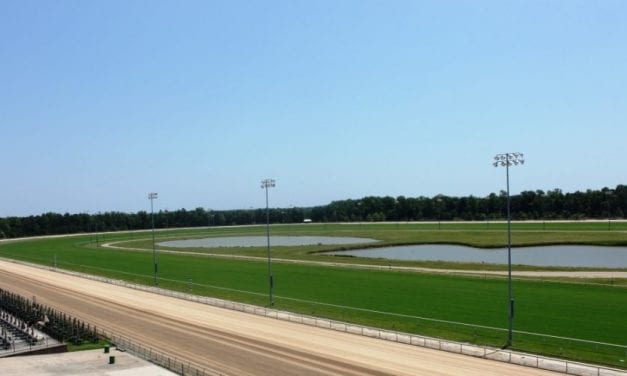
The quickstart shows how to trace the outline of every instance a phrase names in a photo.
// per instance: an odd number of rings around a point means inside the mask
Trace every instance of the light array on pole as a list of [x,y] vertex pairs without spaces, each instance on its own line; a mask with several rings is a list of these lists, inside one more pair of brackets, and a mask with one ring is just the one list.
[[500,166],[504,167],[513,165],[524,164],[524,157],[523,153],[515,152],[512,153],[497,154],[494,158],[493,166],[496,167]]
[[158,286],[158,260],[156,252],[155,239],[154,213],[153,200],[158,199],[158,193],[154,192],[148,193],[148,198],[151,204],[151,212],[152,234],[152,239],[153,255],[154,277],[154,284]]
[[521,164],[524,164],[524,157],[523,153],[517,152],[507,153],[497,154],[494,158],[493,166],[496,167],[500,166],[506,168],[507,200],[507,233],[508,241],[507,245],[508,265],[508,337],[506,347],[512,346],[514,307],[514,302],[512,288],[512,269],[511,246],[511,221],[510,198],[509,167]]
[[268,192],[268,188],[271,188],[276,186],[274,179],[265,179],[261,181],[261,188],[265,189],[266,203],[266,222],[267,244],[268,270],[269,301],[269,305],[272,306],[273,304],[273,288],[274,284],[273,279],[271,263],[270,237],[270,224]]
[[276,186],[275,181],[274,179],[263,179],[261,183],[261,188],[271,188]]

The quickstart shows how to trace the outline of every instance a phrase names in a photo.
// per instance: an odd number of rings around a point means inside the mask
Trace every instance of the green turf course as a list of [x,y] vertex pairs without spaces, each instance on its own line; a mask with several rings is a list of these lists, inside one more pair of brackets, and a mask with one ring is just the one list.
[[[488,248],[505,247],[507,240],[505,223],[442,223],[439,230],[437,223],[416,223],[354,224],[289,225],[272,226],[272,235],[349,236],[374,238],[380,241],[375,244],[334,246],[333,245],[291,247],[273,247],[273,256],[277,258],[302,260],[331,261],[339,263],[379,264],[401,266],[413,266],[448,269],[493,270],[506,270],[506,265],[433,261],[411,261],[377,260],[365,258],[339,257],[327,256],[320,252],[343,249],[412,244],[457,244]],[[513,223],[513,246],[523,246],[561,244],[581,244],[627,246],[627,222],[616,222],[611,224],[612,231],[608,231],[608,225],[604,222],[586,222],[564,223],[547,222],[549,223]],[[265,236],[265,226],[249,226],[249,227],[198,229],[176,233],[158,232],[159,239],[179,238],[184,237],[188,238],[214,236],[252,235]],[[219,254],[232,254],[265,257],[266,248],[216,248],[212,249],[196,248],[183,249],[159,246],[163,249]],[[152,240],[149,233],[145,234],[136,234],[134,240],[117,244],[124,247],[152,250]],[[519,265],[516,270],[584,270],[589,268],[543,267]],[[609,281],[597,281],[603,283]]]
[[[475,343],[499,346],[505,343],[506,331],[433,321],[428,319],[445,320],[495,328],[505,328],[507,324],[506,304],[507,292],[505,280],[315,266],[274,263],[273,268],[275,279],[275,308],[373,326]],[[626,368],[627,308],[627,289],[609,286],[517,280],[513,283],[516,304],[515,330],[520,331],[621,345],[617,347],[524,334],[514,332],[514,348],[521,350]],[[267,304],[267,265],[262,262],[163,254],[159,254],[160,286],[185,291],[191,289],[195,293],[261,305]],[[86,235],[79,237],[24,241],[0,245],[0,256],[51,265],[56,254],[59,267],[118,278],[146,284],[152,284],[152,254],[96,248],[94,238]],[[369,236],[391,242],[400,236],[400,243],[424,233],[432,233],[437,230],[389,225],[340,225],[342,226],[273,226],[273,234],[323,234]],[[232,229],[212,229],[212,236],[264,233],[262,227]],[[206,236],[207,229],[157,233],[160,238]],[[128,235],[124,234],[106,235],[106,241],[146,238],[150,233]],[[599,235],[600,231],[571,228],[563,231],[577,236],[588,231],[602,243],[608,240]],[[609,232],[610,241],[622,242],[626,234]],[[487,231],[463,229],[462,234]],[[448,235],[440,231],[440,236],[446,237],[459,229],[449,230]]]

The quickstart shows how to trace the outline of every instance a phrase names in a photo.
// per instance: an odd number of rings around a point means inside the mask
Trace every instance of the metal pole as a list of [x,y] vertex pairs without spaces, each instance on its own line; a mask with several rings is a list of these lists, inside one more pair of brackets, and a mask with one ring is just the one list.
[[153,256],[154,276],[154,285],[158,285],[158,261],[156,253],[155,238],[154,212],[153,200],[157,198],[157,193],[150,193],[148,197],[151,203],[151,213],[152,235]]
[[153,254],[154,276],[154,284],[156,285],[158,284],[157,279],[157,270],[156,251],[155,240],[154,215],[153,200],[151,197],[151,216],[152,238]]
[[507,194],[507,208],[508,230],[508,336],[507,345],[509,348],[512,344],[513,319],[513,315],[514,303],[512,293],[512,276],[511,253],[511,223],[510,200],[509,173],[509,162],[506,166]]
[[265,187],[266,199],[266,220],[267,224],[266,228],[267,236],[267,249],[268,267],[269,289],[269,304],[273,306],[273,279],[271,265],[270,237],[269,216],[269,207],[268,190],[268,186],[266,183]]
[[606,193],[608,217],[608,231],[611,231],[611,211],[610,200],[610,196],[612,191],[607,191]]
[[512,272],[511,249],[511,203],[509,177],[509,167],[512,165],[524,164],[523,154],[518,152],[514,153],[509,153],[499,154],[494,157],[493,167],[501,166],[506,168],[507,201],[507,216],[508,256],[508,335],[506,347],[512,346],[513,321],[514,315],[514,302],[512,288]]
[[441,218],[442,204],[442,200],[441,198],[437,198],[436,200],[438,208],[438,230],[442,229],[441,228]]
[[270,238],[269,215],[269,205],[268,188],[275,187],[275,181],[272,179],[263,179],[261,187],[265,189],[266,199],[266,222],[267,244],[268,273],[269,293],[269,305],[273,305],[273,278],[271,266],[271,257]]

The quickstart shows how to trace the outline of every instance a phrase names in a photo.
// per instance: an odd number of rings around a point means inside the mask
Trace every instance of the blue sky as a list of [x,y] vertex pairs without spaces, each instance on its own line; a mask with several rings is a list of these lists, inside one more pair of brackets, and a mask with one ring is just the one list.
[[135,211],[149,209],[148,192],[159,192],[158,209],[204,208],[221,209],[261,207],[266,203],[259,181],[270,176],[278,181],[271,193],[271,206],[307,206],[369,195],[432,196],[438,194],[483,196],[505,188],[505,171],[490,166],[495,153],[524,151],[527,164],[512,171],[512,191],[562,188],[565,192],[627,184],[627,1],[222,1],[4,1],[0,2],[0,158],[3,162],[0,189],[0,216],[61,212]]

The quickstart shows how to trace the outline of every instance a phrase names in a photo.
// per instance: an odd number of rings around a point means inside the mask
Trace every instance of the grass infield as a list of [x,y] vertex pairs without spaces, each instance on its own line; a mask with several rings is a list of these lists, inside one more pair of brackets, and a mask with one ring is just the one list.
[[[501,346],[506,342],[507,311],[507,281],[501,278],[468,277],[382,270],[367,270],[296,264],[273,263],[275,308],[382,328],[492,346]],[[577,360],[627,368],[627,290],[623,287],[550,281],[516,280],[512,288],[515,301],[514,349]],[[0,256],[51,265],[56,261],[58,267],[148,284],[153,282],[152,253],[115,250],[98,247],[103,242],[123,241],[122,245],[151,249],[150,232],[128,234],[119,233],[100,235],[97,244],[93,235],[63,238],[28,240],[0,244]],[[168,288],[259,305],[268,305],[267,263],[263,262],[160,253],[158,257],[160,286]],[[273,226],[273,235],[318,235],[359,236],[379,239],[385,244],[431,243],[435,242],[490,246],[502,246],[505,239],[504,224],[443,225],[438,231],[437,223],[428,225],[405,224]],[[607,223],[553,224],[533,223],[514,227],[514,245],[568,243],[627,245],[627,233],[615,227],[607,232]],[[207,236],[263,235],[264,227],[237,227],[157,232],[158,240]],[[309,253],[339,248],[328,246],[273,248],[273,256],[301,259],[331,260],[345,259]],[[220,249],[211,251],[265,256],[265,249]]]

